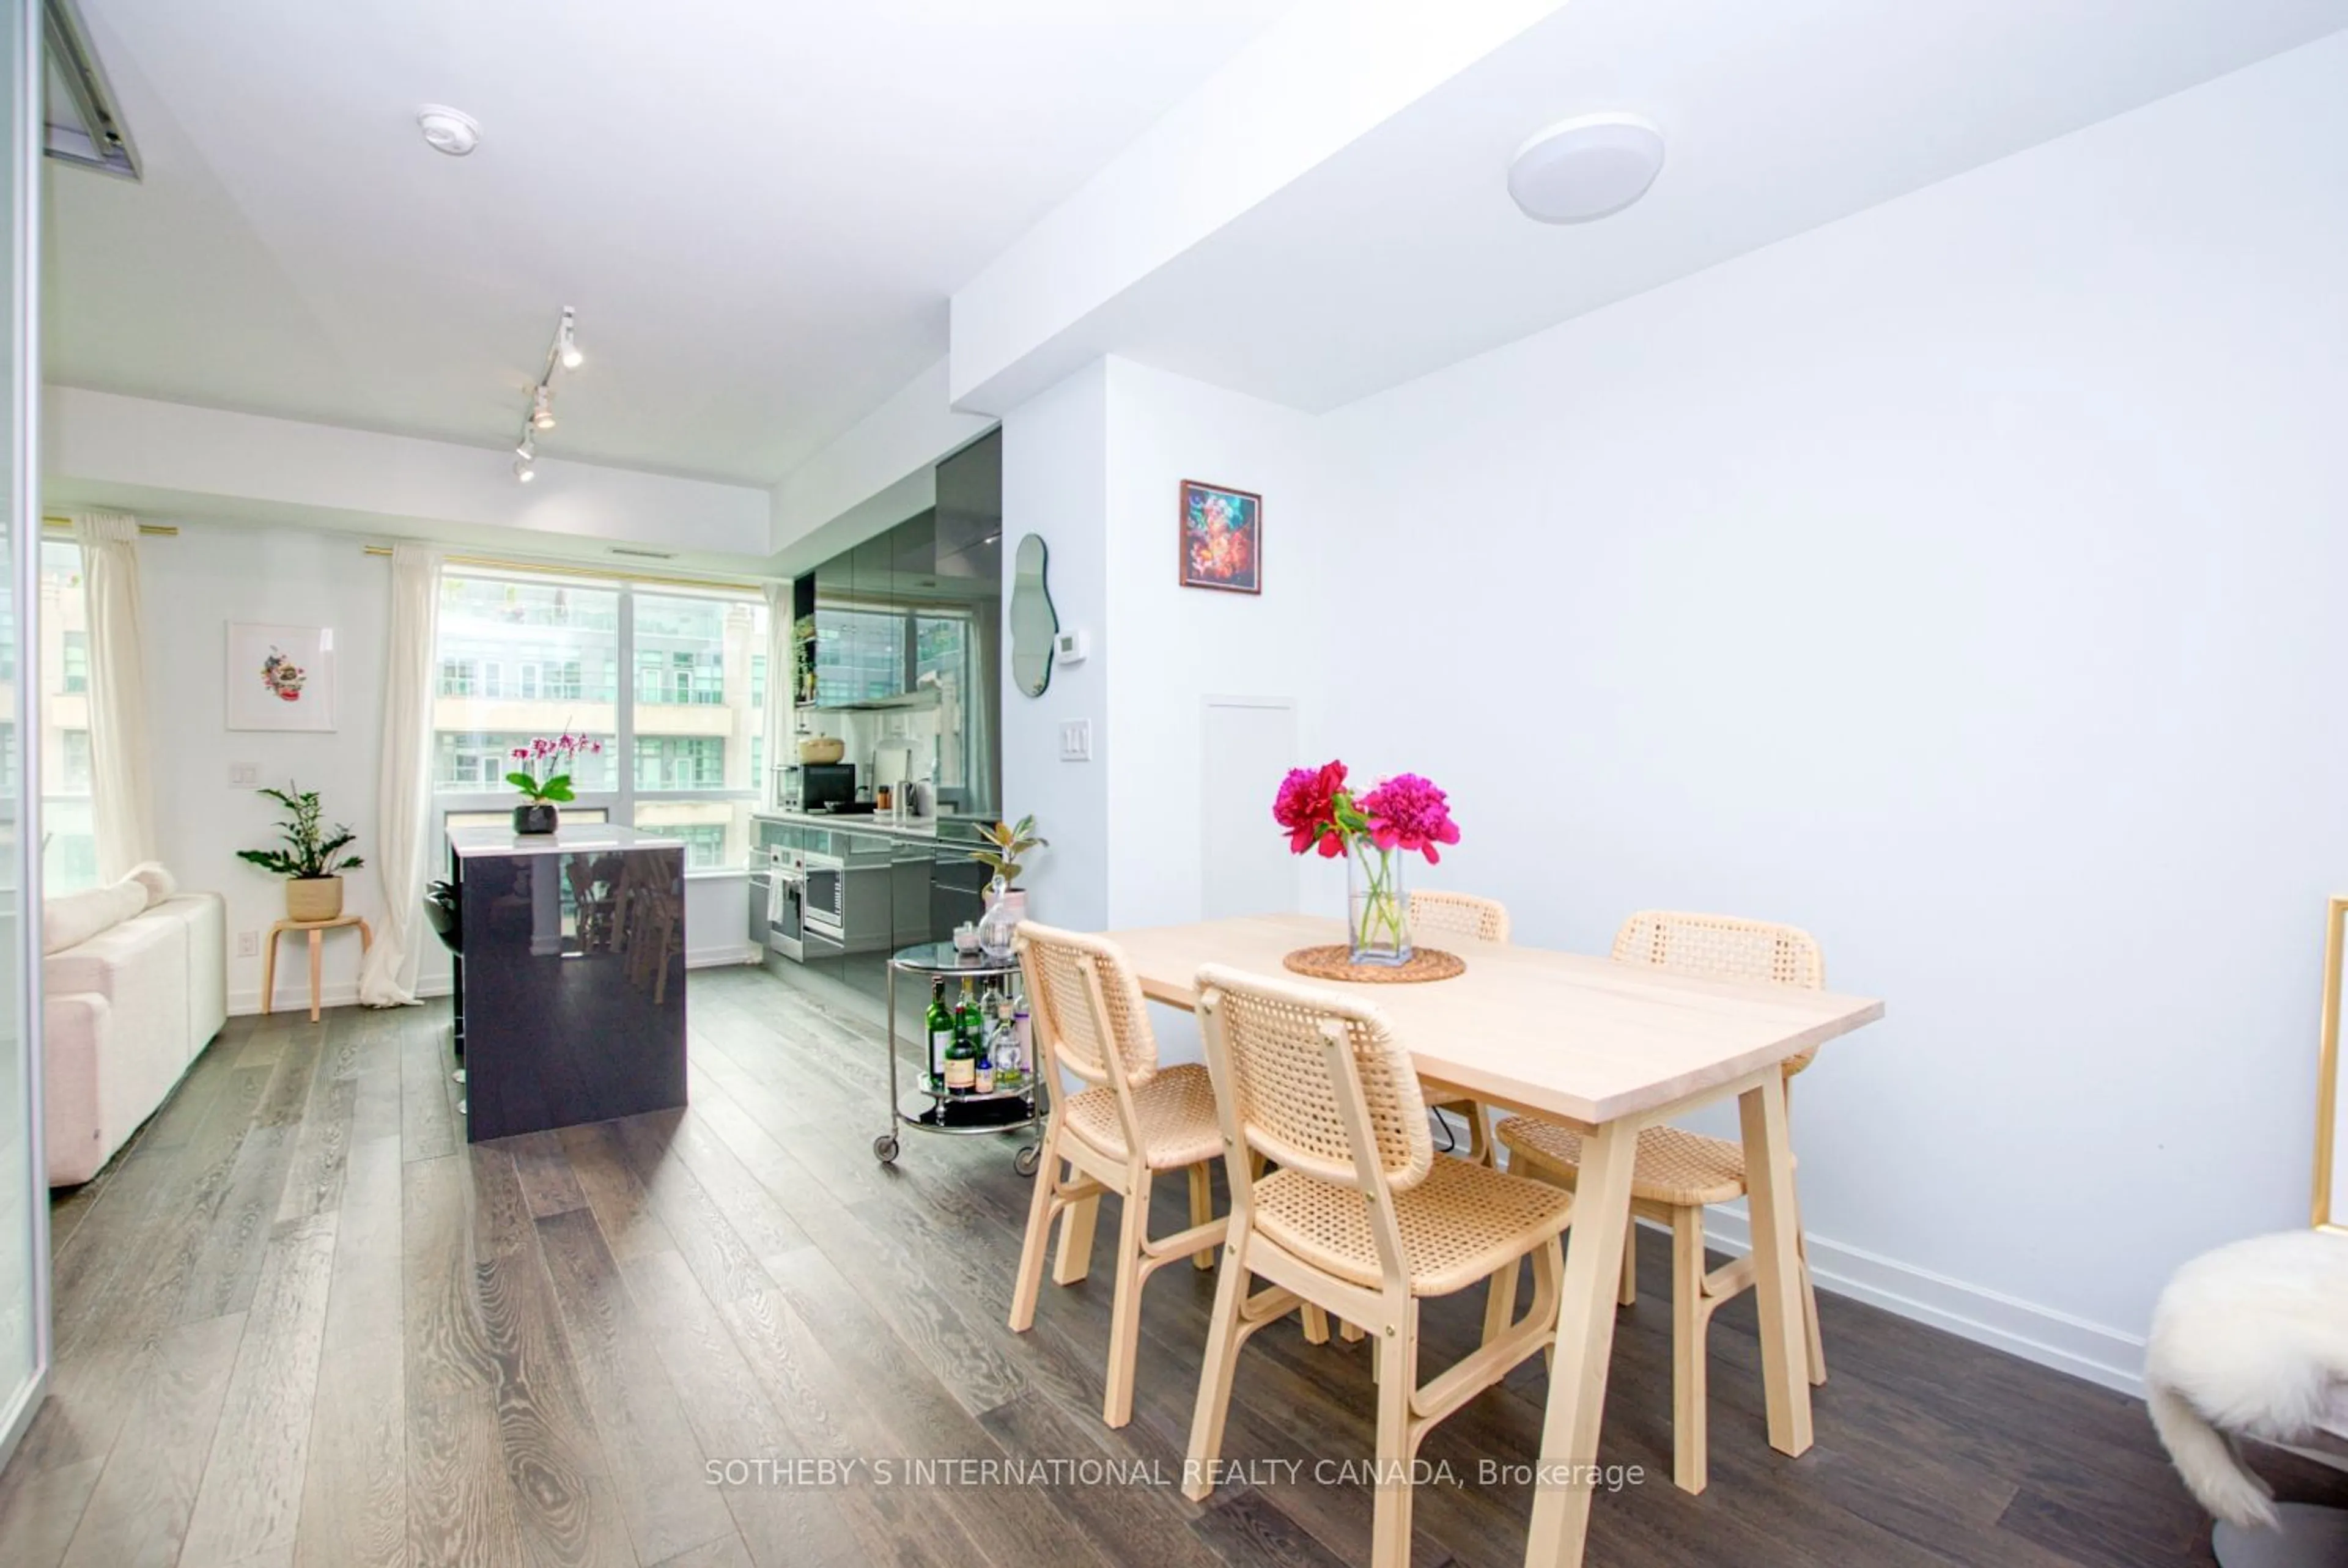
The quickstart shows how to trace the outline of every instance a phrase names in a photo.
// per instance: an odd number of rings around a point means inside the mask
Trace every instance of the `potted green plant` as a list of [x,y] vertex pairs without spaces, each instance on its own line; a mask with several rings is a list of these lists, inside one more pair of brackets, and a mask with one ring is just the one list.
[[513,829],[518,835],[551,835],[559,829],[558,803],[571,803],[575,797],[570,772],[577,757],[602,753],[603,743],[585,735],[574,735],[567,732],[555,738],[540,737],[512,750],[510,759],[521,765],[505,776],[527,799],[512,810]]
[[986,894],[986,911],[980,924],[982,945],[1000,958],[1010,950],[1009,933],[1025,917],[1026,889],[1016,886],[1026,856],[1037,848],[1048,847],[1048,842],[1035,832],[1035,816],[1032,813],[1013,825],[1000,822],[981,829],[986,846],[970,851],[972,859],[993,869],[995,874]]
[[256,793],[278,803],[288,813],[279,830],[285,848],[237,851],[238,857],[286,879],[286,917],[298,921],[322,921],[338,918],[343,909],[343,873],[365,866],[360,856],[340,854],[356,836],[346,824],[324,828],[319,793],[301,791],[291,780],[285,791],[264,787]]

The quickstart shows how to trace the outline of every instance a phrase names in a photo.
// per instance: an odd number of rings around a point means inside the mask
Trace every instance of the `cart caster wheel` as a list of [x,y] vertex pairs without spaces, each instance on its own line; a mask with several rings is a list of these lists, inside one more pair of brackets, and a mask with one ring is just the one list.
[[876,1160],[884,1164],[892,1164],[900,1154],[900,1145],[898,1138],[892,1134],[883,1134],[874,1140],[873,1152]]
[[1040,1166],[1040,1148],[1031,1145],[1022,1147],[1014,1153],[1014,1172],[1021,1176],[1033,1177]]

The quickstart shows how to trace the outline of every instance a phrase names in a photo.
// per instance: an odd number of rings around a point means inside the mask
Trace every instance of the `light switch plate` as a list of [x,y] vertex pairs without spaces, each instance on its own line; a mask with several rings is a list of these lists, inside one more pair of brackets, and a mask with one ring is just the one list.
[[259,932],[252,930],[247,930],[237,933],[237,956],[241,958],[253,958],[259,956]]
[[1063,761],[1088,761],[1091,754],[1090,728],[1087,719],[1064,722],[1060,730],[1060,756]]
[[259,775],[258,764],[249,763],[231,763],[229,769],[229,783],[232,787],[257,787]]

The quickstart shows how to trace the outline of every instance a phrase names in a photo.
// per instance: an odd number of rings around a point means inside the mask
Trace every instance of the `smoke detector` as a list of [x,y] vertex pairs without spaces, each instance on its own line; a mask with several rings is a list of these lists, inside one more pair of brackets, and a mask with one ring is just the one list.
[[463,157],[474,150],[479,141],[479,126],[472,118],[459,110],[446,106],[427,104],[417,109],[417,122],[427,143],[436,150],[451,157]]
[[1650,121],[1627,114],[1596,114],[1565,121],[1540,131],[1518,149],[1508,172],[1508,190],[1525,215],[1543,223],[1571,224],[1599,220],[1627,208],[1644,194],[1664,165],[1665,145],[1662,133]]

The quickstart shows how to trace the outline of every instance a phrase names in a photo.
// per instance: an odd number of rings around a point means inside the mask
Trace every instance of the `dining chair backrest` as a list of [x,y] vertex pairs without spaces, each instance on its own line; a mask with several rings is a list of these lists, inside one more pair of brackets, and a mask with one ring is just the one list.
[[1504,944],[1510,939],[1510,920],[1505,905],[1498,900],[1475,895],[1437,890],[1413,890],[1409,896],[1409,918],[1415,934],[1433,931],[1469,937]]
[[1157,1046],[1138,983],[1121,949],[1101,938],[1023,921],[1016,930],[1037,1047],[1039,1070],[1056,1064],[1091,1084],[1110,1084],[1112,1056],[1127,1089],[1138,1089],[1157,1073]]
[[[1648,910],[1633,914],[1619,927],[1611,955],[1615,961],[1646,965],[1674,973],[1711,979],[1756,981],[1820,990],[1826,984],[1822,949],[1810,933],[1788,925],[1724,916]],[[1816,1047],[1787,1060],[1788,1074],[1804,1070],[1816,1056]]]
[[1210,964],[1198,973],[1198,1014],[1225,1127],[1251,1150],[1282,1166],[1325,1181],[1369,1189],[1374,1170],[1388,1191],[1406,1191],[1425,1180],[1432,1166],[1433,1147],[1425,1104],[1410,1057],[1376,1009],[1349,997]]

